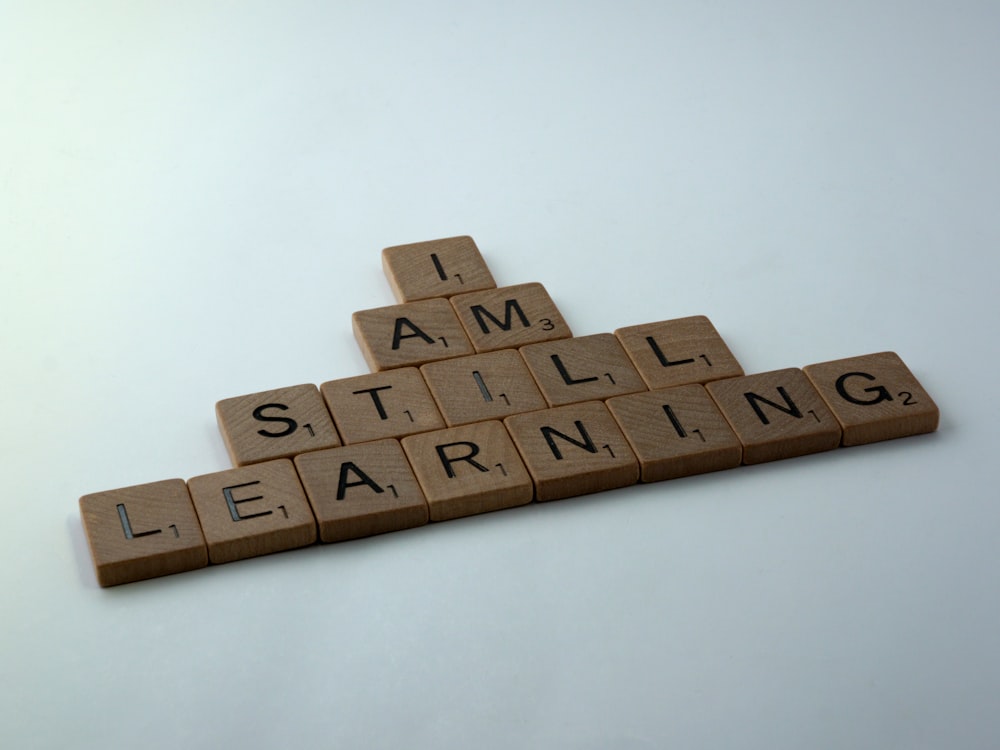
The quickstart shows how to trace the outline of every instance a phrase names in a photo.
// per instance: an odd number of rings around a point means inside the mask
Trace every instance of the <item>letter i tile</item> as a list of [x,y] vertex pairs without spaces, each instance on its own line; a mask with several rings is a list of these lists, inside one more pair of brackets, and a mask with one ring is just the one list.
[[214,565],[305,546],[316,542],[316,523],[292,462],[286,459],[271,461],[195,477],[188,480],[188,487],[207,542],[209,559]]
[[438,297],[449,297],[459,293],[494,288],[496,284],[474,240],[467,235],[390,247],[382,251],[383,268],[398,302],[409,302]]
[[635,452],[640,464],[642,482],[651,482],[736,467],[741,464],[742,446],[729,424],[702,385],[687,385],[617,397],[605,402]]
[[186,485],[182,479],[172,479],[85,495],[79,501],[83,525],[89,544],[99,585],[107,587],[205,567],[209,563],[205,540]]

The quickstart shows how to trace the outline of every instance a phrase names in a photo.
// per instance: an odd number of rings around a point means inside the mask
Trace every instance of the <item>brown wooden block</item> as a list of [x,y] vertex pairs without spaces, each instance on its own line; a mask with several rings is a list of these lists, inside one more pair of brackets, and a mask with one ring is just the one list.
[[440,521],[527,504],[532,500],[533,489],[531,479],[509,435],[500,422],[490,421],[450,428],[404,438],[401,442],[429,505],[431,521]]
[[736,467],[741,464],[742,446],[729,424],[703,386],[695,384],[617,397],[605,403],[627,438],[639,461],[642,482],[652,482]]
[[556,406],[593,400],[602,400],[648,389],[616,337],[611,334],[596,334],[588,336],[530,345],[519,349],[549,406]]
[[312,544],[316,539],[316,523],[292,462],[286,458],[190,478],[187,483],[208,547],[209,560],[214,564],[223,563],[286,550]]
[[329,407],[344,443],[348,445],[424,432],[445,427],[445,423],[420,373],[416,368],[409,367],[331,381],[321,384],[321,391]]
[[937,429],[939,418],[938,407],[895,352],[881,352],[810,365],[804,368],[805,373],[829,406],[843,429],[842,445],[849,446],[931,432]]
[[99,585],[107,587],[205,567],[208,563],[206,543],[186,485],[182,479],[172,479],[84,495],[79,501],[83,526],[87,537]]
[[741,376],[745,373],[709,319],[702,315],[621,328],[614,332],[649,388],[657,389]]
[[304,384],[221,400],[216,405],[217,421],[231,459],[236,467],[279,458],[290,457],[303,452],[340,446],[340,440],[320,393],[315,385]]
[[382,251],[383,268],[397,300],[401,302],[409,302],[438,297],[448,297],[460,293],[493,288],[497,286],[473,239],[467,235],[449,238],[389,247]]
[[398,441],[390,439],[298,455],[294,460],[298,473],[319,526],[319,536],[322,542],[336,542],[425,525],[429,519],[428,505]]
[[474,350],[447,299],[431,299],[355,312],[352,317],[354,333],[365,359],[374,372],[406,366],[417,366],[428,362],[473,354]]
[[524,460],[535,486],[535,496],[540,502],[602,491],[634,484],[639,480],[639,464],[626,439],[605,405],[600,402],[588,402],[507,417],[504,422]]
[[800,369],[790,368],[713,382],[705,386],[734,430],[743,446],[743,464],[754,464],[833,449],[840,445],[841,429],[829,408]]
[[546,408],[547,404],[519,353],[515,350],[503,350],[422,365],[420,370],[447,424],[453,426],[502,418],[513,414]]
[[464,328],[478,353],[519,347],[527,344],[567,338],[572,336],[570,329],[544,287],[538,283],[529,283],[456,296],[450,300]]

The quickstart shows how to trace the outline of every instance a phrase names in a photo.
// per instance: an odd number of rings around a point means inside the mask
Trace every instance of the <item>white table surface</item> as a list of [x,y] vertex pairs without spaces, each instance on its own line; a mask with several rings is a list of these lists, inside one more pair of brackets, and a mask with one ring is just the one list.
[[[994,2],[754,3],[5,3],[0,11],[0,330],[2,338],[0,545],[0,746],[7,748],[993,748],[1000,737],[999,491],[995,480],[1000,262],[1000,10]],[[700,313],[709,316],[749,373],[885,350],[898,352],[941,407],[938,433],[478,516],[345,544],[325,545],[104,590],[96,586],[76,503],[82,493],[229,468],[213,415],[216,400],[270,388],[366,373],[350,327],[351,312],[394,302],[380,267],[382,246],[471,233],[501,285],[542,281],[577,335]]]

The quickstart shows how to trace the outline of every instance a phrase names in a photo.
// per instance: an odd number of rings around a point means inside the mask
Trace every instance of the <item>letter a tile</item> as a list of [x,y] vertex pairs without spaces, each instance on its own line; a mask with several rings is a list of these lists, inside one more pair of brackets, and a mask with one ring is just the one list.
[[84,495],[79,502],[83,525],[89,544],[99,585],[107,587],[205,567],[208,563],[207,547],[186,484],[179,478]]
[[432,299],[355,312],[352,318],[354,333],[365,359],[374,372],[406,366],[418,366],[432,361],[474,354],[474,349],[447,299]]
[[324,542],[335,542],[420,526],[429,521],[428,509],[424,496],[398,441],[390,439],[302,454],[295,458],[296,467],[319,525],[320,539]]
[[401,442],[427,500],[432,521],[441,521],[528,504],[532,499],[532,482],[518,452],[502,424],[496,420],[451,428],[404,438]]
[[340,446],[338,434],[317,387],[311,384],[303,384],[219,401],[216,405],[217,422],[234,465],[241,466],[273,459],[290,457],[303,452]]
[[316,523],[292,462],[287,459],[271,461],[195,477],[188,480],[188,487],[207,542],[209,559],[214,564],[223,563],[268,554],[312,544],[316,539]]
[[837,421],[819,394],[799,368],[781,370],[710,382],[705,387],[729,422],[743,446],[743,464],[754,464],[828,450],[839,447],[842,432]]
[[936,431],[939,420],[939,408],[895,352],[882,352],[805,366],[804,371],[831,409],[843,428],[843,446],[851,446]]
[[449,297],[456,294],[494,288],[496,284],[473,239],[467,235],[390,247],[382,251],[383,268],[398,302],[410,302],[439,297]]

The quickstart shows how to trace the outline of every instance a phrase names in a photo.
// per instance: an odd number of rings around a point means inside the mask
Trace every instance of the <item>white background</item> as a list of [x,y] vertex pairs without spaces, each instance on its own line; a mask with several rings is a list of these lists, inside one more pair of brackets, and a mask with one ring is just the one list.
[[[7,748],[664,748],[988,748],[998,743],[1000,687],[996,374],[1000,229],[1000,10],[994,2],[865,2],[350,3],[338,2],[3,3],[0,7],[0,330],[2,337],[0,544],[0,746]],[[350,332],[351,312],[393,303],[378,256],[384,246],[465,233],[474,236],[500,285],[543,282],[577,335],[694,314],[709,315],[748,373],[895,349],[940,405],[938,433],[480,516],[340,545],[321,546],[105,590],[97,588],[79,518],[77,498],[86,493],[229,467],[213,416],[217,399],[368,371]]]

